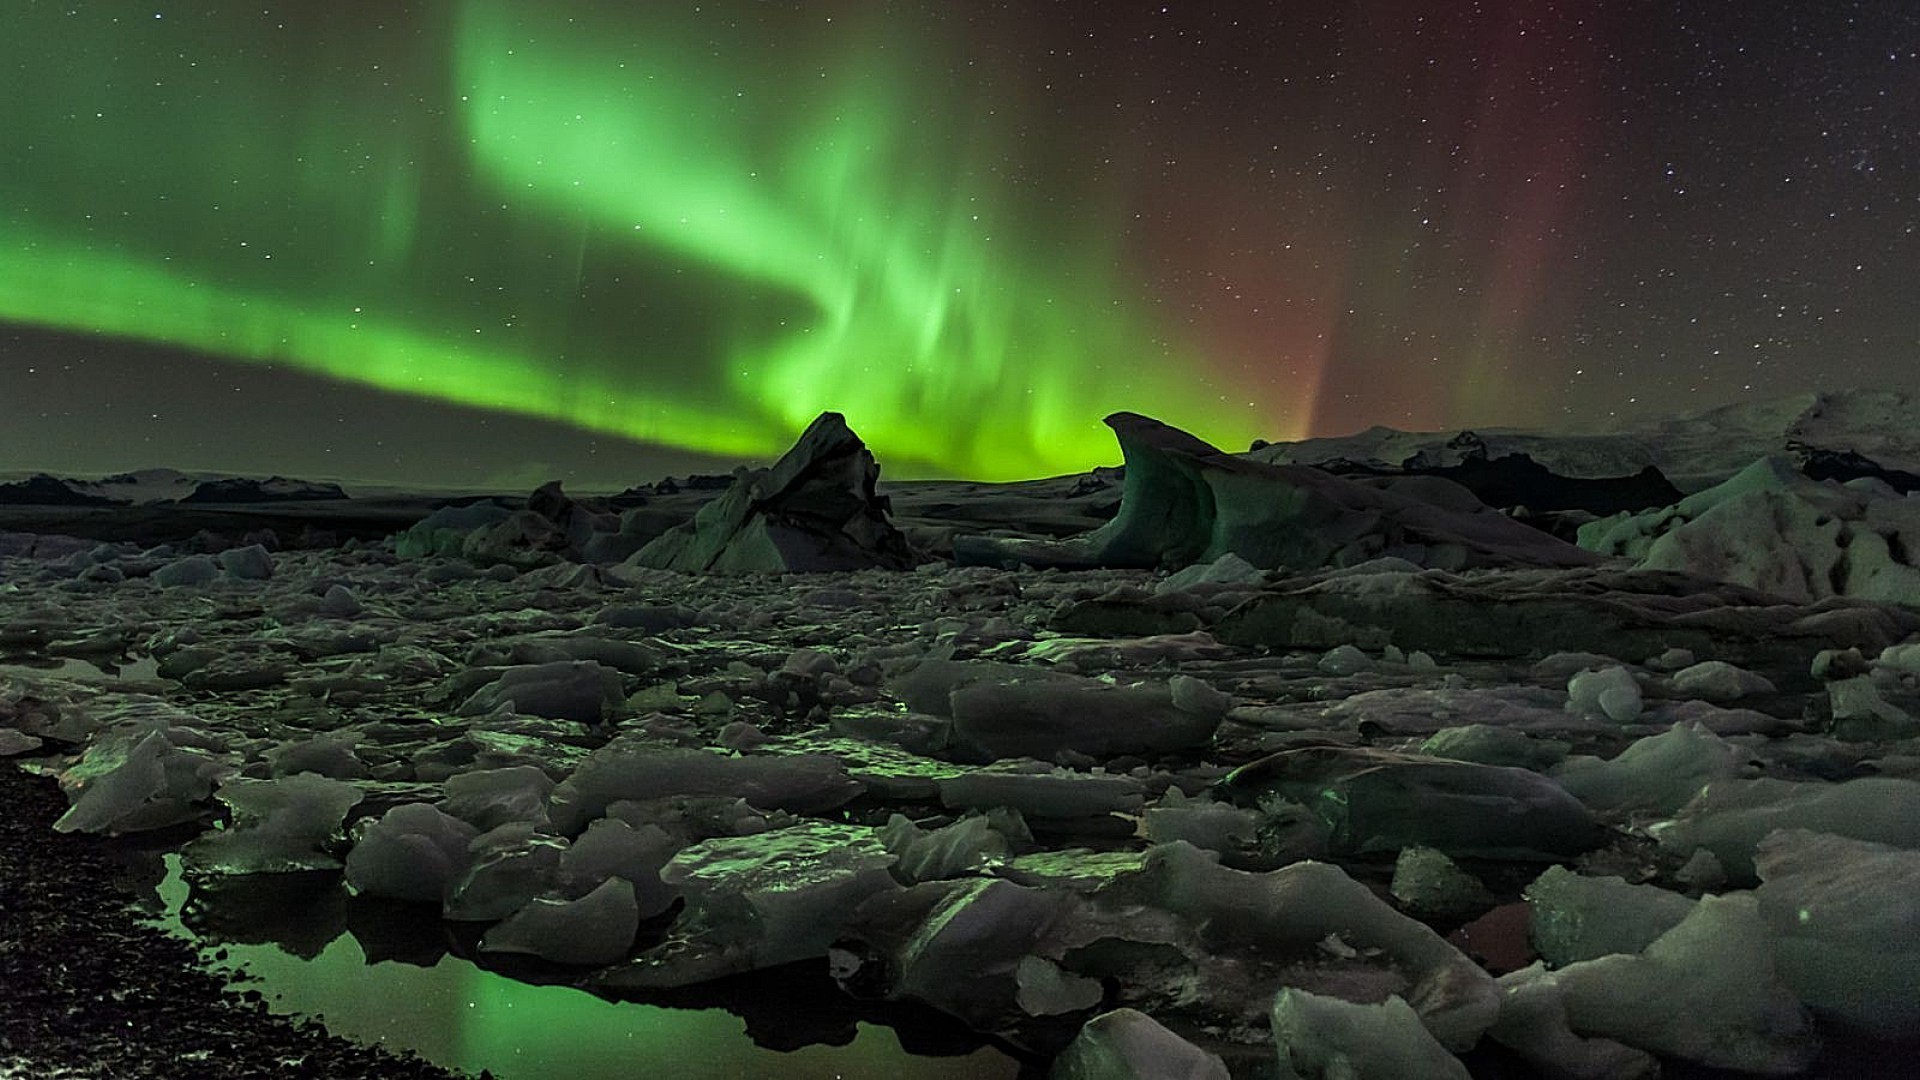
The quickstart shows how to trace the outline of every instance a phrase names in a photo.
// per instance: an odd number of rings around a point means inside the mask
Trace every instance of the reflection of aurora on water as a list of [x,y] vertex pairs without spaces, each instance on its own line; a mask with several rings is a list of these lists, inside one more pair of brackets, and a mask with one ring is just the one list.
[[[479,968],[468,960],[446,954],[430,967],[392,961],[370,962],[354,935],[342,931],[306,958],[277,945],[217,941],[248,985],[263,992],[274,1011],[322,1018],[331,1033],[398,1051],[409,1050],[439,1064],[477,1074],[483,1068],[502,1080],[532,1080],[560,1076],[586,1080],[623,1080],[644,1074],[693,1080],[733,1080],[745,1076],[778,1075],[789,1080],[853,1077],[971,1080],[1014,1076],[1017,1063],[989,1048],[954,1057],[909,1056],[890,1027],[861,1022],[851,1043],[778,1051],[758,1047],[747,1036],[740,1016],[715,1008],[667,1008],[609,1001],[563,985],[535,985]],[[190,895],[177,855],[166,857],[168,875],[159,886],[167,929],[189,935],[179,916]]]

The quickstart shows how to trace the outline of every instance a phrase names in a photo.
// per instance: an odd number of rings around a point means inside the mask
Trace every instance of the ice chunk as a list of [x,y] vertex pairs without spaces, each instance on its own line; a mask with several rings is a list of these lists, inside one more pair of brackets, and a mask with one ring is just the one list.
[[1615,666],[1574,674],[1568,682],[1569,700],[1567,706],[1569,711],[1585,715],[1603,715],[1616,723],[1626,724],[1638,719],[1643,707],[1641,690],[1632,673],[1622,667]]
[[367,775],[367,765],[356,755],[354,732],[342,731],[276,745],[265,750],[262,756],[268,763],[273,777],[289,776],[299,773],[311,773],[340,780],[360,779]]
[[1051,760],[1064,751],[1095,756],[1177,750],[1207,745],[1225,714],[1217,698],[1184,691],[1179,699],[1165,684],[1120,685],[1058,672],[1043,672],[1013,680],[980,679],[951,692],[949,705],[955,740],[989,758],[1032,757]]
[[1359,1004],[1287,987],[1279,992],[1273,1005],[1271,1025],[1279,1056],[1278,1076],[1292,1080],[1400,1080],[1417,1077],[1427,1080],[1469,1080],[1466,1068],[1426,1030],[1414,1009],[1397,994],[1378,1004]]
[[1771,937],[1752,894],[1732,894],[1702,899],[1691,914],[1637,955],[1608,955],[1549,972],[1540,963],[1503,977],[1500,984],[1510,997],[1517,993],[1551,994],[1557,991],[1570,1030],[1558,1036],[1568,1040],[1572,1032],[1614,1040],[1647,1051],[1719,1068],[1774,1074],[1796,1073],[1810,1065],[1819,1052],[1808,1013],[1777,978]]
[[1774,934],[1780,978],[1810,1007],[1886,1038],[1905,1037],[1920,1028],[1920,853],[1803,830],[1772,832],[1759,846],[1755,864],[1763,883],[1755,892],[1761,915]]
[[469,861],[464,871],[451,882],[442,916],[454,921],[491,921],[507,917],[553,886],[558,876],[560,860],[568,845],[564,838],[537,833],[530,822],[509,822],[474,838],[468,846]]
[[455,876],[466,867],[469,845],[479,832],[474,827],[423,802],[397,805],[361,833],[345,862],[345,880],[358,894],[441,905]]
[[[1006,880],[975,878],[923,884],[874,896],[859,911],[855,932],[880,953],[888,998],[918,1000],[959,1018],[978,1030],[994,1030],[1022,1019],[1020,967],[1072,901],[1068,895],[1056,890],[1025,887]],[[1029,1004],[1039,1004],[1051,995],[1034,1000],[1039,973],[1029,970]],[[1084,984],[1063,980],[1067,987],[1079,988]]]
[[1903,709],[1886,700],[1875,680],[1868,675],[1830,682],[1827,686],[1834,734],[1837,738],[1853,741],[1888,741],[1910,737],[1920,732],[1920,721]]
[[1262,806],[1274,796],[1308,807],[1326,826],[1332,851],[1356,854],[1399,850],[1412,845],[1428,846],[1453,855],[1546,860],[1598,847],[1605,835],[1582,805],[1552,780],[1529,771],[1363,748],[1311,747],[1277,753],[1236,769],[1218,785],[1236,804]]
[[485,831],[510,822],[529,822],[540,828],[548,825],[547,800],[556,783],[535,766],[514,766],[508,768],[474,770],[449,777],[445,784],[446,796],[438,805],[441,810]]
[[220,578],[221,568],[210,556],[201,554],[188,556],[162,566],[152,572],[151,578],[156,584],[164,588],[192,587],[208,584]]
[[351,619],[362,613],[364,607],[357,594],[345,585],[336,583],[328,587],[317,608],[317,613],[325,617],[340,619]]
[[230,549],[219,553],[218,562],[229,578],[238,581],[264,581],[273,577],[273,564],[271,555],[263,545],[255,544],[249,546]]
[[1460,868],[1441,851],[1419,846],[1404,849],[1397,858],[1390,893],[1418,918],[1460,919],[1491,907],[1495,899],[1479,880]]
[[618,671],[593,661],[560,661],[508,668],[494,682],[477,690],[459,709],[460,716],[486,715],[503,705],[510,705],[516,713],[597,724],[625,703],[625,694]]
[[1920,849],[1920,782],[1886,777],[1866,777],[1838,783],[1798,783],[1767,779],[1724,782],[1712,785],[1676,819],[1652,825],[1650,830],[1663,848],[1684,856],[1702,847],[1714,853],[1731,878],[1743,881],[1752,878],[1754,849],[1774,829],[1804,829],[1911,849]]
[[603,818],[592,822],[562,855],[559,867],[559,886],[562,894],[579,897],[613,876],[627,880],[632,886],[638,918],[650,918],[668,910],[678,893],[661,880],[660,871],[681,846],[658,825],[644,824],[636,827],[614,818]]
[[1142,814],[1141,830],[1149,841],[1156,844],[1184,841],[1202,849],[1220,853],[1229,865],[1249,861],[1258,851],[1259,831],[1263,819],[1260,812],[1205,798],[1188,798],[1180,788],[1175,787]]
[[1056,1016],[1093,1008],[1100,1004],[1104,992],[1099,981],[1065,971],[1060,966],[1041,956],[1027,955],[1018,960],[1015,970],[1016,1003],[1024,1013],[1037,1017]]
[[1006,762],[936,781],[941,802],[949,808],[987,810],[1002,806],[1013,809],[1030,819],[1068,820],[1101,817],[1115,813],[1136,813],[1144,805],[1145,787],[1131,776],[1076,772],[1031,762]]
[[1711,783],[1740,775],[1747,769],[1750,756],[1696,723],[1675,723],[1667,732],[1637,740],[1610,761],[1584,755],[1568,759],[1551,774],[1565,789],[1588,806],[1600,811],[1653,811],[1670,815],[1686,805]]
[[1146,1014],[1128,1007],[1101,1014],[1088,1021],[1054,1063],[1050,1080],[1228,1080],[1230,1074],[1220,1057],[1194,1046]]
[[615,801],[652,799],[680,795],[720,795],[743,799],[762,810],[783,809],[798,813],[820,813],[843,805],[864,790],[860,783],[850,778],[840,760],[824,754],[764,754],[729,756],[702,750],[663,747],[639,738],[620,737],[595,752],[552,792],[550,814],[555,827],[566,834],[576,833]]
[[1681,696],[1714,702],[1726,702],[1757,694],[1771,694],[1776,690],[1771,681],[1758,674],[1719,660],[1708,660],[1683,668],[1672,675],[1674,691]]
[[175,745],[176,733],[164,728],[126,726],[109,729],[93,738],[79,760],[58,775],[71,806],[52,826],[56,831],[117,834],[166,827],[200,816],[218,778],[232,771],[232,766],[199,747]]
[[632,949],[640,918],[632,884],[624,878],[612,876],[584,896],[573,900],[537,898],[487,932],[478,944],[482,952],[526,953],[560,964],[596,966],[616,963]]
[[852,919],[860,903],[875,894],[900,889],[889,871],[894,860],[871,828],[811,821],[748,836],[712,838],[675,854],[661,873],[662,880],[686,896],[687,906],[676,924],[676,939],[602,975],[595,980],[609,989],[675,986],[824,955]]
[[923,830],[903,815],[894,813],[881,833],[882,842],[898,859],[896,874],[908,883],[944,879],[988,870],[1011,858],[1013,851],[1007,837],[995,829],[987,815],[972,815],[935,830]]
[[1570,745],[1562,740],[1539,739],[1512,728],[1483,723],[1444,728],[1428,737],[1419,747],[1419,754],[1487,765],[1514,767],[1542,771],[1564,760]]
[[1660,1062],[1653,1055],[1607,1038],[1583,1038],[1570,1028],[1565,1003],[1557,987],[1550,980],[1534,977],[1521,980],[1503,980],[1504,999],[1499,1019],[1488,1035],[1495,1041],[1515,1051],[1548,1080],[1658,1080],[1662,1073]]
[[1335,675],[1350,675],[1366,670],[1373,663],[1365,652],[1350,644],[1342,644],[1326,652],[1317,663],[1316,667],[1320,671]]
[[9,757],[29,753],[40,748],[43,744],[43,740],[10,727],[0,727],[0,757]]
[[1618,877],[1590,877],[1557,866],[1550,868],[1524,890],[1531,917],[1531,937],[1540,955],[1553,968],[1607,955],[1639,953],[1664,933],[1684,920],[1697,905],[1693,899],[1650,885],[1633,885]]
[[232,822],[228,829],[207,833],[186,846],[182,854],[190,866],[227,874],[274,873],[338,868],[341,864],[324,850],[350,809],[361,801],[363,795],[351,784],[309,773],[267,780],[232,777],[221,785],[216,797],[231,808]]

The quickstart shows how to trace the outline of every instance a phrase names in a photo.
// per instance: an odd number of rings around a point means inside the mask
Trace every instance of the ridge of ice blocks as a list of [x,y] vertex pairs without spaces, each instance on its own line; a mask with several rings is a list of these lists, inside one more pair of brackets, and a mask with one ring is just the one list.
[[233,777],[222,783],[215,796],[231,809],[232,820],[229,829],[205,833],[182,850],[187,865],[226,874],[275,873],[339,868],[342,864],[325,850],[350,809],[362,800],[362,793],[351,784],[308,772],[267,780]]
[[1806,1069],[1820,1050],[1808,1014],[1777,976],[1771,935],[1751,894],[1704,897],[1687,917],[1637,954],[1615,954],[1579,962],[1550,972],[1540,963],[1502,977],[1499,983],[1510,1000],[1517,995],[1530,999],[1526,1024],[1511,1016],[1493,1031],[1497,1039],[1551,1069],[1554,1047],[1578,1046],[1580,1037],[1609,1040],[1641,1050],[1714,1067],[1772,1075],[1789,1075]]
[[1638,954],[1661,935],[1684,920],[1697,905],[1693,899],[1650,885],[1633,885],[1618,877],[1589,877],[1558,866],[1550,867],[1523,892],[1530,909],[1530,936],[1543,961],[1557,969],[1577,962],[1619,953]]
[[478,829],[425,803],[407,803],[392,808],[360,832],[345,861],[345,880],[358,894],[441,905],[455,877],[465,869],[468,861],[468,847],[478,834]]
[[1811,1008],[1886,1039],[1911,1035],[1920,1025],[1920,853],[1806,830],[1775,831],[1760,843],[1755,863],[1762,883],[1754,892],[1761,916],[1773,933],[1778,967],[1782,980]]
[[1553,779],[1590,808],[1602,811],[1652,811],[1665,814],[1676,813],[1712,783],[1740,776],[1747,771],[1749,755],[1695,723],[1675,723],[1667,732],[1637,740],[1610,761],[1588,756],[1570,757],[1551,772]]
[[1220,1057],[1196,1047],[1146,1014],[1128,1007],[1096,1015],[1085,1023],[1072,1043],[1058,1056],[1049,1075],[1051,1080],[1228,1080],[1230,1074]]
[[102,731],[91,740],[78,760],[59,773],[59,781],[71,805],[52,827],[57,831],[100,833],[111,835],[162,828],[194,819],[202,814],[218,779],[233,770],[232,764],[192,743],[192,734],[173,728],[131,725]]
[[536,898],[484,934],[478,947],[484,952],[527,953],[558,964],[600,966],[615,963],[626,955],[634,943],[640,917],[633,884],[621,877],[610,877],[583,897],[571,900]]
[[1662,848],[1682,856],[1703,848],[1712,853],[1735,880],[1748,881],[1753,875],[1755,849],[1765,836],[1777,829],[1801,829],[1889,845],[1909,850],[1920,849],[1920,781],[1883,777],[1866,777],[1837,783],[1784,781],[1771,779],[1735,780],[1711,784],[1673,820],[1655,824],[1650,830]]
[[[1207,937],[1220,948],[1249,947],[1281,956],[1314,950],[1331,937],[1358,955],[1374,949],[1394,968],[1394,992],[1405,998],[1434,1038],[1456,1053],[1471,1048],[1498,1016],[1500,997],[1492,976],[1425,925],[1397,911],[1335,865],[1307,861],[1259,874],[1222,867],[1209,855],[1188,844],[1176,843],[1152,848],[1134,885],[1143,901],[1205,928]],[[1326,990],[1342,984],[1342,976],[1335,974]]]
[[1400,1080],[1417,1077],[1427,1080],[1469,1080],[1465,1066],[1429,1033],[1412,1007],[1396,994],[1377,1004],[1360,1004],[1287,987],[1276,995],[1270,1023],[1279,1056],[1277,1075],[1285,1080]]
[[1235,770],[1218,785],[1233,802],[1265,809],[1273,796],[1307,807],[1325,826],[1332,852],[1360,855],[1424,845],[1454,856],[1548,860],[1585,851],[1603,842],[1605,834],[1582,804],[1551,779],[1526,770],[1365,748],[1311,747],[1276,753]]
[[604,814],[609,804],[622,800],[645,800],[677,795],[722,795],[743,799],[759,809],[781,809],[799,813],[821,813],[843,805],[864,790],[836,758],[819,754],[730,756],[706,750],[663,747],[640,738],[619,737],[596,751],[551,793],[550,814],[555,829],[570,835],[582,830],[587,822]]

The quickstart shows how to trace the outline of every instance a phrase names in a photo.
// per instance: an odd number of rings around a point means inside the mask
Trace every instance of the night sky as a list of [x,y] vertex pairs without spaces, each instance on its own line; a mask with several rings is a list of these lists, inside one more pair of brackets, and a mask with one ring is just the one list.
[[419,483],[638,482],[672,469],[775,456],[820,409],[844,411],[890,474],[1020,478],[1115,461],[1102,414],[1131,408],[1229,446],[1367,427],[1575,426],[1830,387],[1920,388],[1920,12],[1912,1],[1300,2],[452,0],[430,3],[8,1],[0,35],[0,471],[102,472],[150,465]]

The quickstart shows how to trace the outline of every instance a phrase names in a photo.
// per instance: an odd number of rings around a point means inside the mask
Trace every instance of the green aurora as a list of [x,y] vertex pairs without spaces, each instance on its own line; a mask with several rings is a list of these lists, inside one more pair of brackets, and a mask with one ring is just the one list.
[[1277,426],[1207,383],[1207,365],[1158,326],[1114,239],[1127,193],[1091,184],[1067,200],[1012,175],[1006,133],[1021,118],[981,90],[928,15],[813,20],[777,34],[730,18],[752,5],[652,6],[607,19],[604,4],[478,0],[417,6],[295,5],[279,12],[211,4],[190,11],[31,2],[8,15],[8,113],[0,148],[18,167],[0,171],[0,320],[149,341],[475,406],[538,415],[594,431],[717,454],[770,457],[822,409],[841,410],[893,471],[1003,479],[1081,469],[1114,457],[1099,416],[1119,408],[1143,409],[1232,445]]

